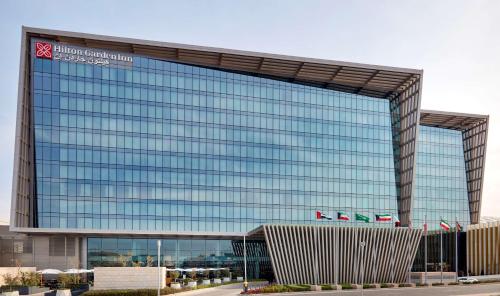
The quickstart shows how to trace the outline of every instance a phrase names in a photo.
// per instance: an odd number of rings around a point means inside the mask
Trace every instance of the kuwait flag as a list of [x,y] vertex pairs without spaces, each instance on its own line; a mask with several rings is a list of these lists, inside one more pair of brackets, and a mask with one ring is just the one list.
[[443,230],[448,231],[450,228],[450,224],[449,226],[448,222],[443,219],[441,219],[440,224],[440,226]]
[[369,217],[365,216],[361,214],[356,213],[355,216],[355,220],[360,221],[365,221],[363,222],[369,223],[369,219],[370,221]]
[[376,217],[376,221],[391,221],[392,219],[391,215],[383,214],[379,214],[375,215]]
[[323,219],[332,220],[332,217],[326,215],[319,211],[316,211],[316,217],[319,221],[319,219]]
[[337,218],[339,219],[337,220],[342,220],[346,221],[350,220],[349,216],[344,212],[338,212]]

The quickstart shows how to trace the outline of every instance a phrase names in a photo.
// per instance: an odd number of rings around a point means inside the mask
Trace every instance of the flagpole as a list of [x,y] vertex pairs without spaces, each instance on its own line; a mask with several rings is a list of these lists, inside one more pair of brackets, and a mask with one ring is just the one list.
[[424,218],[425,235],[424,239],[425,243],[424,250],[424,266],[425,276],[424,281],[426,285],[427,283],[427,234],[428,236],[427,229],[427,219],[426,221],[427,216],[425,213]]
[[[468,241],[469,239],[468,234],[469,233],[465,232],[466,238],[466,257],[465,255],[466,259],[466,269],[467,279],[469,276],[469,260],[468,245]],[[467,227],[468,227],[468,225],[464,226]]]
[[[443,283],[443,247],[442,245],[443,231],[441,227],[440,234],[440,267],[441,279],[441,283]],[[441,219],[442,221],[442,218]]]
[[456,232],[455,230],[455,270],[456,276],[455,280],[458,281],[458,224],[459,226],[457,215],[455,218],[456,223],[455,228]]

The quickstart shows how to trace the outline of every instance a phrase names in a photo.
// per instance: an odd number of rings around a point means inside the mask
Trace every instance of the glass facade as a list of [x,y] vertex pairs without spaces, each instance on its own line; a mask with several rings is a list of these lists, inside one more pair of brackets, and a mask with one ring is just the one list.
[[[217,269],[227,268],[241,277],[243,273],[243,240],[187,239],[161,239],[160,265],[169,268],[213,268]],[[112,238],[91,237],[87,238],[87,265],[89,269],[98,266],[157,266],[158,262],[157,247],[157,239],[145,238]],[[272,278],[272,269],[265,241],[247,241],[247,270],[249,278]]]
[[[34,113],[34,133],[37,215],[37,227],[148,231],[181,231],[244,232],[266,223],[302,224],[339,222],[316,222],[315,211],[320,210],[333,216],[341,210],[352,216],[356,212],[372,217],[378,213],[397,215],[397,197],[389,101],[370,97],[252,76],[134,56],[131,65],[120,64],[107,66],[43,59],[32,57],[32,86]],[[356,225],[355,220],[343,225]]]
[[[194,266],[205,267],[219,267],[230,266],[235,256],[232,246],[231,240],[202,240],[198,239],[188,240],[163,239],[161,247],[161,264],[168,267],[190,267]],[[122,263],[118,257],[123,256],[121,260],[125,260],[124,265],[128,266],[135,263],[147,264],[149,255],[152,259],[152,265],[157,266],[157,240],[144,238],[87,238],[88,262],[90,267],[97,266],[115,266]]]
[[447,221],[453,228],[456,217],[462,226],[470,224],[469,205],[468,201],[466,173],[465,167],[463,143],[461,131],[425,126],[420,126],[420,130],[419,139],[417,147],[417,172],[415,198],[413,209],[413,225],[420,228],[424,222],[424,215],[427,214],[427,222],[429,230],[436,229],[440,229],[439,225],[441,217]]

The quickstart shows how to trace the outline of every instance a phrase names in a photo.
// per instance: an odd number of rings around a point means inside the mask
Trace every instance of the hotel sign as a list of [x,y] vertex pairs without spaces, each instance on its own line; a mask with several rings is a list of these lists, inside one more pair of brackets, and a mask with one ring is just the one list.
[[133,60],[133,56],[120,53],[110,52],[105,50],[84,48],[77,47],[57,44],[53,44],[48,42],[37,42],[35,44],[35,54],[36,58],[58,60],[68,62],[72,62],[107,66],[112,63],[116,63],[132,65]]

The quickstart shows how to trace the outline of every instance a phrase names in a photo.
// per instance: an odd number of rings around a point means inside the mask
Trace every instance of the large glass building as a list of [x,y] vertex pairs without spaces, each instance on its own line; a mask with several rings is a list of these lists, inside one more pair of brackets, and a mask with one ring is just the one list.
[[[315,225],[351,227],[394,228],[394,223],[375,222],[375,215],[382,214],[399,219],[402,225],[421,228],[426,216],[430,229],[437,228],[441,218],[467,225],[478,223],[488,120],[487,116],[420,110],[422,70],[417,70],[321,60],[30,28],[23,29],[11,223],[11,230],[32,235],[57,235],[76,242],[76,260],[80,266],[107,266],[117,264],[119,255],[131,254],[129,261],[145,262],[148,255],[155,256],[156,239],[162,239],[163,265],[170,267],[237,267],[242,255],[239,248],[242,237],[263,225]],[[254,238],[254,277],[269,273],[272,268],[265,239]],[[316,211],[336,218],[338,211],[347,214],[351,221],[317,219]],[[356,213],[368,217],[370,222],[354,220]]]

